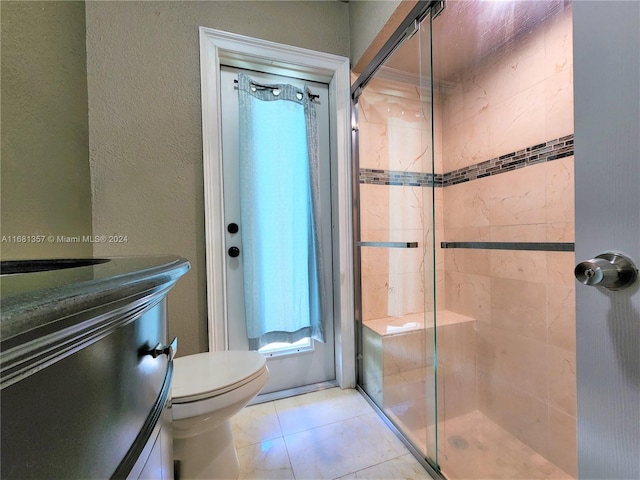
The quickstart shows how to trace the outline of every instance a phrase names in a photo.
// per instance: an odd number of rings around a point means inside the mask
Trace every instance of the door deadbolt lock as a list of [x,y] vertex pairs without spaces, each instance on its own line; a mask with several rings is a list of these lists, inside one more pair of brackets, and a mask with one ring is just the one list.
[[234,223],[230,223],[227,228],[228,232],[232,234],[234,234],[238,232],[239,231],[239,227],[238,224]]
[[604,287],[611,290],[619,290],[628,287],[634,283],[638,275],[638,270],[634,263],[627,257],[619,253],[607,252],[589,260],[579,263],[575,268],[574,273],[577,280],[584,285]]
[[233,246],[229,248],[228,251],[229,256],[233,258],[238,257],[240,253],[240,249],[237,247]]

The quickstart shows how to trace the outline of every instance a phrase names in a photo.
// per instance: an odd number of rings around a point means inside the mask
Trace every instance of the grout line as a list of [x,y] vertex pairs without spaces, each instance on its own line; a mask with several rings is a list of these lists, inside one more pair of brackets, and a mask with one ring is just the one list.
[[[338,480],[346,476],[355,474],[368,469],[374,467],[393,461],[405,456],[413,457],[409,451],[407,450],[394,457],[390,458],[386,460],[371,464],[363,468],[353,471],[347,473],[339,477],[334,478],[333,480]],[[432,478],[426,470],[424,472]],[[388,428],[385,424],[385,428],[389,429]]]
[[[374,408],[367,402],[365,397],[357,390],[354,391],[366,402],[366,411],[357,413],[356,415],[351,416],[303,430],[285,435],[283,431],[279,412],[276,406],[276,401],[272,401],[274,409],[280,430],[281,435],[268,440],[275,440],[280,437],[284,444],[289,467],[293,478],[297,479],[286,438],[298,434],[340,423],[366,415],[373,414],[378,417]],[[335,479],[337,479],[389,462],[396,460],[406,455],[410,455],[412,453],[405,447],[403,451],[394,456],[383,461],[375,462],[359,469],[348,472]],[[310,404],[300,405],[290,411],[295,411],[304,408],[312,407],[315,405],[311,402]],[[323,403],[330,403],[339,401],[342,397],[333,397],[335,398],[323,400]],[[384,427],[393,434],[393,430],[388,427],[383,420]],[[260,444],[263,440],[252,445]],[[247,444],[245,447],[251,446]]]
[[289,451],[288,447],[284,434],[283,434],[281,438],[285,447],[285,450],[287,454],[287,459],[291,470],[292,476],[294,480],[296,479],[296,473],[293,467],[293,463],[291,459],[291,455]]
[[296,480],[296,475],[291,458],[291,457],[285,437],[285,436],[277,406],[276,405],[277,400],[270,401],[273,405],[276,416],[280,430],[281,436],[278,438],[281,438],[285,448],[287,454],[287,458],[293,479]]
[[282,437],[288,437],[302,433],[307,432],[332,425],[334,425],[345,421],[350,420],[374,413],[375,415],[375,411],[371,410],[370,412],[361,413],[356,415],[344,418],[326,423],[308,428],[298,431],[290,433],[285,434],[283,433]]
[[[331,425],[362,416],[371,413],[376,413],[367,403],[367,407],[370,411],[353,416],[320,425],[296,432],[285,434],[283,430],[280,420],[279,412],[275,404],[278,400],[273,401],[276,414],[279,424],[285,449],[287,453],[287,457],[294,480],[297,478],[296,475],[286,439],[288,437],[313,430]],[[298,410],[299,408],[303,408],[313,404],[299,405],[293,410]],[[326,402],[331,402],[341,397],[336,397],[329,400],[323,400]],[[302,396],[308,395],[315,392],[309,392],[309,394],[303,394]],[[349,472],[344,475],[348,475],[355,472]]]

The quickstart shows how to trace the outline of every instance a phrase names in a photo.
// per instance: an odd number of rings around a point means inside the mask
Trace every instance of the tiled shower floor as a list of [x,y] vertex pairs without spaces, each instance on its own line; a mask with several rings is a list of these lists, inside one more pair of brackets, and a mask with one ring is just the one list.
[[[502,428],[481,412],[476,410],[470,413],[453,418],[439,424],[439,438],[438,461],[443,474],[450,480],[491,480],[495,479],[516,480],[574,480],[572,476],[565,472]],[[431,427],[425,429],[424,409],[413,408],[408,404],[403,404],[384,409],[419,451],[427,451],[427,441],[433,445],[434,434]]]
[[478,410],[446,421],[439,427],[439,463],[444,474],[451,479],[527,479],[569,479],[573,478],[495,423]]
[[[478,410],[446,421],[440,424],[438,461],[443,474],[451,480],[487,480],[492,479],[519,480],[574,480],[572,476],[566,473],[492,421]],[[428,434],[425,427],[408,432],[408,436],[422,451]]]

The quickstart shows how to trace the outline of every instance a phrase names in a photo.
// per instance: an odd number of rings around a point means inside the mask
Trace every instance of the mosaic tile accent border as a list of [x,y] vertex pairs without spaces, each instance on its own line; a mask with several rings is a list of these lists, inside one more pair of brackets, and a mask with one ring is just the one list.
[[574,153],[574,136],[572,134],[567,136],[555,139],[514,152],[510,153],[444,174],[442,184],[445,187],[489,176],[503,173],[528,166],[550,161],[573,155]]
[[560,159],[574,154],[574,135],[572,134],[532,146],[450,172],[435,175],[428,173],[382,170],[370,169],[360,169],[359,182],[363,184],[396,185],[407,186],[426,186],[445,187],[507,172],[528,166]]
[[[384,185],[417,186],[432,186],[434,183],[434,175],[430,173],[386,170],[367,169],[361,168],[359,179],[360,183]],[[435,183],[442,180],[440,175],[435,175]]]

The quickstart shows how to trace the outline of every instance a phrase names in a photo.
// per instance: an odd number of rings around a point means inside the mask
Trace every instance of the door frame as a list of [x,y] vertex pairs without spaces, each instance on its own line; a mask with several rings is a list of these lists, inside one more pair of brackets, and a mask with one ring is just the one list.
[[222,170],[222,125],[219,82],[221,64],[269,73],[291,75],[293,71],[298,77],[329,84],[329,103],[332,183],[333,270],[336,379],[341,388],[355,388],[355,342],[353,278],[353,244],[351,174],[350,119],[351,111],[349,58],[249,37],[200,26],[200,53],[205,213],[205,235],[209,345],[209,351],[228,350],[227,326],[226,278]]

